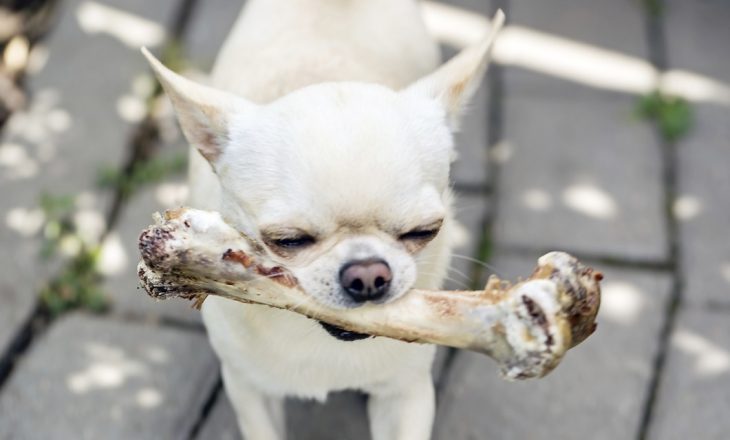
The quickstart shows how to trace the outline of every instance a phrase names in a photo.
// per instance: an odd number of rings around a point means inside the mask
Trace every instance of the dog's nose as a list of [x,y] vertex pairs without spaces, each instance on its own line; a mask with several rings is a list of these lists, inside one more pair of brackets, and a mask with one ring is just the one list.
[[392,274],[388,265],[385,261],[378,259],[371,259],[369,260],[353,261],[344,265],[340,271],[340,283],[347,293],[357,302],[363,302],[371,300],[376,300],[384,296],[387,292],[392,278]]

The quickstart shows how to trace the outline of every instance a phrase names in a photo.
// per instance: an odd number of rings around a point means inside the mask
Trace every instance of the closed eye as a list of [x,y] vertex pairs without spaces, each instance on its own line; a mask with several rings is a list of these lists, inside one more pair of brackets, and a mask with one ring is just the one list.
[[304,248],[312,245],[316,242],[313,236],[307,235],[300,235],[302,236],[289,237],[274,239],[269,240],[269,243],[274,246],[283,249],[290,250],[294,250]]
[[436,236],[439,231],[438,227],[433,229],[416,229],[400,235],[398,240],[418,241],[429,240]]

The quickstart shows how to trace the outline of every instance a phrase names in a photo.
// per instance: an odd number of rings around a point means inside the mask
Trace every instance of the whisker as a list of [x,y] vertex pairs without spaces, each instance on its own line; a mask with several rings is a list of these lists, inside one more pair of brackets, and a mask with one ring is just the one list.
[[503,278],[503,274],[494,266],[486,263],[478,259],[464,255],[452,253],[450,257],[457,258],[478,264],[484,268],[499,276],[501,278]]
[[[448,274],[453,272],[456,275],[460,276],[466,280],[466,281],[470,281],[471,277],[466,274],[458,269],[450,265],[446,269]],[[437,262],[433,262],[423,261],[419,263],[419,265],[428,266],[434,266],[438,264]]]
[[[456,279],[447,275],[448,276],[444,276],[444,280],[450,281],[456,284],[460,287],[464,289],[469,289],[469,285],[465,282],[461,280]],[[436,274],[433,272],[422,272],[422,274],[427,276]]]

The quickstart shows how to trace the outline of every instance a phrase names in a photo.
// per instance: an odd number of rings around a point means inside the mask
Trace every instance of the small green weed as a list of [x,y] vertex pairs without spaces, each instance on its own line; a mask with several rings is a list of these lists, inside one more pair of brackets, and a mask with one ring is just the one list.
[[691,107],[687,101],[682,98],[664,95],[658,90],[640,98],[637,104],[636,111],[639,116],[645,119],[654,120],[657,124],[662,135],[667,141],[675,141],[686,135],[690,129],[693,121]]
[[62,269],[61,273],[47,283],[42,289],[40,295],[42,301],[52,316],[57,316],[67,311],[78,308],[83,308],[96,312],[100,312],[106,309],[108,305],[107,299],[100,287],[102,277],[96,270],[96,264],[98,257],[98,248],[92,249],[82,248],[78,254]]
[[71,309],[78,308],[84,308],[94,311],[104,310],[107,306],[107,301],[100,287],[102,278],[96,269],[99,251],[99,245],[90,246],[84,243],[78,235],[73,220],[75,204],[75,197],[70,195],[57,196],[48,194],[43,194],[40,201],[40,205],[44,212],[46,219],[43,244],[41,248],[41,257],[45,260],[61,257],[61,249],[65,243],[72,243],[74,251],[69,260],[64,262],[61,272],[47,283],[41,290],[40,295],[41,300],[52,316],[56,316]]

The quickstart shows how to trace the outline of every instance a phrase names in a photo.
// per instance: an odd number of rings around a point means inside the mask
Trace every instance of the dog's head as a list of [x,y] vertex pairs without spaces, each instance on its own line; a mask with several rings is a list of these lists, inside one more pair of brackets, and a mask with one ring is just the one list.
[[173,104],[186,137],[211,164],[221,183],[223,195],[221,212],[228,222],[250,236],[260,238],[274,257],[293,272],[303,289],[326,306],[349,309],[368,301],[383,302],[394,300],[414,285],[418,271],[432,270],[428,251],[448,217],[449,166],[454,155],[453,134],[461,111],[476,90],[488,63],[493,34],[488,41],[467,49],[433,73],[398,92],[375,84],[347,83],[325,83],[301,89],[266,105],[257,105],[235,95],[196,84],[173,73],[145,52]]

